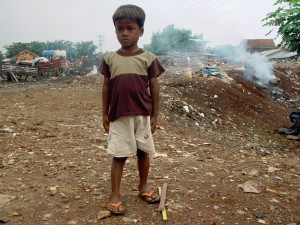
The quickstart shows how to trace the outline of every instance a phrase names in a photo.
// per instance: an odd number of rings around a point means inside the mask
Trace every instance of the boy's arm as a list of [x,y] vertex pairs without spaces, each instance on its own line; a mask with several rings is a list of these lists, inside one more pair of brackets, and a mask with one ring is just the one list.
[[109,96],[110,82],[110,78],[104,77],[104,79],[102,89],[102,97],[103,115],[103,126],[106,132],[107,131],[108,133],[109,129],[109,123],[110,123],[108,115],[109,107]]
[[151,132],[154,133],[156,128],[158,114],[159,106],[159,87],[157,77],[153,77],[152,79],[151,77],[149,84],[150,88],[150,92],[152,100],[152,107],[151,124]]

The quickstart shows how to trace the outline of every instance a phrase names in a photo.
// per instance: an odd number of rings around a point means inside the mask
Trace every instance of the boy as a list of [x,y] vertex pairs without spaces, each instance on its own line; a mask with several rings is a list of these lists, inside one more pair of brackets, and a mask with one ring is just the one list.
[[139,195],[146,203],[156,203],[160,200],[158,195],[151,189],[147,185],[147,181],[149,169],[149,154],[155,152],[152,134],[155,131],[158,113],[159,91],[157,77],[163,73],[164,69],[155,56],[151,53],[140,49],[137,44],[139,39],[144,33],[145,12],[140,7],[133,5],[123,5],[116,10],[113,16],[113,21],[115,28],[116,35],[121,47],[118,51],[109,53],[104,59],[99,69],[104,78],[102,91],[103,105],[103,127],[108,132],[109,130],[107,153],[112,156],[111,173],[111,197],[110,201],[107,205],[107,209],[113,214],[118,215],[123,213],[125,209],[121,201],[120,190],[120,186],[124,165],[128,156],[137,155],[139,176]]

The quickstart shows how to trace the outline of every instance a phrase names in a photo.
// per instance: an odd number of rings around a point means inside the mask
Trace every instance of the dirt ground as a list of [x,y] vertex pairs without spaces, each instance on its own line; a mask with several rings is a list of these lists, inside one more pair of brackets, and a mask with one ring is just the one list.
[[[275,131],[282,126],[290,127],[289,114],[299,108],[300,84],[300,69],[289,64],[275,65],[275,74],[281,81],[278,87],[281,92],[277,93],[273,89],[263,88],[243,78],[243,71],[227,68],[226,73],[233,80],[229,82],[219,77],[205,77],[195,72],[191,80],[176,75],[180,68],[166,67],[166,73],[160,77],[161,102],[158,128],[155,133],[155,142],[157,153],[151,159],[151,167],[148,184],[156,190],[164,184],[168,184],[166,205],[168,220],[163,221],[161,213],[157,211],[157,205],[147,205],[137,197],[137,189],[138,179],[136,157],[129,158],[126,164],[121,187],[126,211],[125,216],[113,216],[103,219],[98,219],[98,213],[105,210],[110,191],[110,158],[105,154],[107,135],[102,128],[101,89],[102,80],[100,75],[62,77],[57,79],[46,79],[35,82],[13,83],[4,82],[0,84],[0,154],[2,163],[0,167],[0,223],[6,224],[31,225],[139,224],[144,225],[168,224],[177,225],[249,224],[294,225],[300,224],[300,141],[290,140]],[[194,72],[200,68],[194,67]]]

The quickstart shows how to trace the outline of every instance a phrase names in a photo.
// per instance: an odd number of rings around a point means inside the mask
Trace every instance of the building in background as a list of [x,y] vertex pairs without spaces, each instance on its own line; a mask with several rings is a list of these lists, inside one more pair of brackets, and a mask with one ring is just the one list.
[[244,39],[241,43],[245,45],[247,51],[251,53],[256,52],[260,52],[269,50],[273,50],[276,49],[276,46],[273,39]]
[[28,50],[25,50],[21,52],[11,58],[12,61],[17,61],[15,62],[22,61],[32,61],[34,59],[40,57],[34,53],[33,53]]

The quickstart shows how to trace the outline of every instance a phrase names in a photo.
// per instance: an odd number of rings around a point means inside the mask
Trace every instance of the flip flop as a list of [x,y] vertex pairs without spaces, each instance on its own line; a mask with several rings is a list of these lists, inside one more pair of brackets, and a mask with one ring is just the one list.
[[[123,214],[125,210],[123,206],[123,210],[119,210],[119,208],[122,203],[123,202],[114,203],[110,202],[108,203],[107,204],[107,210],[111,212],[112,215],[119,215]],[[113,207],[117,209],[117,211],[113,211],[112,209]]]
[[158,202],[160,201],[160,197],[158,195],[155,197],[153,197],[154,192],[155,193],[153,189],[148,192],[140,193],[139,196],[140,197],[147,203],[149,204],[153,204]]

